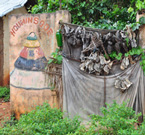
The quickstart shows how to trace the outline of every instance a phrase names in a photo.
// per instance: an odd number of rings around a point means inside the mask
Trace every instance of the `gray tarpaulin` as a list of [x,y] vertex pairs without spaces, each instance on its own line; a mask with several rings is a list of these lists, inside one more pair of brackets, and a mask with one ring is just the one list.
[[[65,111],[72,117],[76,115],[80,115],[83,119],[84,120],[88,120],[88,115],[93,114],[100,114],[101,116],[100,108],[105,105],[104,104],[104,76],[94,76],[84,72],[80,71],[79,66],[79,64],[81,63],[64,58],[63,59],[63,110]],[[133,65],[124,71],[117,73],[114,75],[105,76],[106,86],[106,103],[112,103],[114,99],[115,100],[120,104],[124,101],[125,101],[129,100],[128,105],[129,106],[134,108],[136,112],[142,112],[144,115],[145,109],[144,99],[145,82],[145,78],[143,74],[143,72],[138,62],[137,64]],[[116,89],[114,85],[115,81],[119,76],[123,78],[130,76],[129,80],[134,84],[127,90],[123,93],[122,93],[120,89]]]
[[[64,32],[63,37],[63,74],[62,72],[63,80],[63,111],[65,111],[72,117],[76,115],[82,116],[83,120],[89,120],[88,115],[93,114],[97,114],[101,115],[100,108],[104,105],[105,101],[107,103],[112,103],[114,99],[115,100],[120,104],[124,101],[128,101],[129,99],[128,105],[129,107],[133,107],[136,112],[141,112],[145,114],[145,76],[143,75],[143,71],[140,66],[139,62],[127,68],[127,69],[123,71],[119,68],[120,64],[116,65],[113,65],[113,67],[110,71],[109,75],[107,76],[95,76],[95,75],[84,72],[79,69],[80,61],[79,63],[80,57],[81,52],[84,46],[80,45],[73,45],[68,41],[70,40],[69,35],[72,39],[72,41],[75,41],[74,35],[71,36],[71,34]],[[115,88],[115,82],[118,77],[123,78],[127,78],[133,83],[130,88],[123,93],[120,89]],[[87,31],[97,31],[103,34],[103,33],[107,33],[109,32],[106,30],[99,30],[95,29],[85,28],[87,33]],[[79,26],[75,25],[70,25],[68,26],[75,29]],[[115,31],[108,31],[114,33],[113,32]]]

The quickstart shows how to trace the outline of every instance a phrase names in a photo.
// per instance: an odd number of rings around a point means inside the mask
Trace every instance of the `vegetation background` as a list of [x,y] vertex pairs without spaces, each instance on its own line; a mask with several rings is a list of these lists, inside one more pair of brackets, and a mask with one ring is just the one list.
[[38,0],[38,4],[34,5],[33,7],[29,8],[29,12],[33,14],[42,13],[49,13],[54,12],[57,10],[69,10],[72,16],[72,23],[85,26],[102,29],[115,29],[122,30],[127,24],[134,28],[132,29],[135,29],[139,27],[136,23],[136,15],[137,11],[142,11],[140,10],[145,9],[145,0]]
[[[49,13],[54,12],[61,9],[62,10],[68,10],[71,14],[72,19],[72,23],[89,27],[101,29],[113,29],[122,30],[126,28],[126,25],[129,25],[132,29],[133,31],[138,30],[141,25],[145,24],[145,17],[141,18],[139,22],[136,22],[136,17],[137,13],[144,13],[145,11],[145,0],[38,0],[36,5],[33,5],[35,6],[29,8],[29,12],[33,14],[44,13]],[[144,51],[139,48],[133,48],[133,50],[131,50],[125,54],[124,53],[125,56],[138,54],[137,55],[143,54],[142,55],[142,59],[141,63],[140,63],[143,70],[145,73],[145,56]],[[52,62],[60,64],[62,63],[62,56],[58,53],[57,49],[51,56],[55,59],[50,59],[48,63],[52,63]],[[124,54],[117,54],[113,52],[114,53],[109,56],[112,58],[116,58],[117,60],[121,60],[123,55]]]

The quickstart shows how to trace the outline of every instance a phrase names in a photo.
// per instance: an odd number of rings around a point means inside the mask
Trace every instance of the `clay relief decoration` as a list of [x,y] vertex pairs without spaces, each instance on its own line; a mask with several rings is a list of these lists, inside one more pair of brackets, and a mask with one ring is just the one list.
[[9,16],[9,33],[10,37],[9,44],[9,53],[10,75],[10,79],[11,91],[16,88],[20,89],[31,90],[50,90],[50,86],[48,76],[47,74],[43,72],[46,66],[48,58],[52,55],[50,54],[55,51],[57,46],[56,37],[56,32],[59,28],[59,20],[65,20],[66,22],[69,21],[70,15],[68,11],[58,11],[54,13],[44,14],[39,14],[13,15]]
[[41,48],[40,42],[39,42],[35,33],[33,32],[31,32],[27,37],[23,44],[23,48],[20,53],[18,58],[17,59],[14,64],[15,67],[11,74],[11,85],[18,88],[33,89],[47,89],[48,87],[48,82],[43,80],[48,80],[47,75],[44,74],[43,71],[47,63],[47,60],[42,49]]
[[48,75],[44,73],[44,70],[46,66],[48,57],[54,51],[56,47],[55,38],[55,27],[59,27],[50,21],[54,21],[54,19],[50,19],[55,15],[51,14],[42,14],[40,15],[14,15],[10,16],[9,20],[10,30],[10,58],[9,56],[10,64],[10,82],[11,88],[16,88],[28,90],[38,90],[47,89],[47,91],[50,87],[48,81]]

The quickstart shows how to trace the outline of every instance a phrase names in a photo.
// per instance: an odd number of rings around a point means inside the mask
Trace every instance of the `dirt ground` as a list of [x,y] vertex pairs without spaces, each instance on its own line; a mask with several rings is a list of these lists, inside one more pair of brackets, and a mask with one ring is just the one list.
[[4,102],[4,100],[2,99],[0,99],[0,123],[4,120],[10,120],[10,102]]

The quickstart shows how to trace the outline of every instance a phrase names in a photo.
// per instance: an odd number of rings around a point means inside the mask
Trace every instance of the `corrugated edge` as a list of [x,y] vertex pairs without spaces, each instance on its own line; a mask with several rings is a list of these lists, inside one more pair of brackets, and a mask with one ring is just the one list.
[[[18,2],[19,1],[15,0],[16,1],[15,4],[13,0],[10,0],[9,2],[1,4],[0,7],[0,17],[2,17],[8,13],[14,10],[15,9],[25,6],[23,5],[29,0],[22,0]],[[12,1],[12,2],[11,3],[11,1]]]

